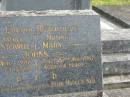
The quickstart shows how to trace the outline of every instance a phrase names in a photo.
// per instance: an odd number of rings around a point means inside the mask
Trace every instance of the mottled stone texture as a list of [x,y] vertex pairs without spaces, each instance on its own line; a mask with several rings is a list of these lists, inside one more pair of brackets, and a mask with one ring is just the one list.
[[118,61],[116,62],[107,62],[103,64],[104,76],[109,75],[119,75],[126,74],[130,74],[130,61],[119,61],[121,62]]
[[92,0],[2,0],[2,10],[12,11],[25,10],[51,10],[49,9],[54,10],[79,10],[90,9],[91,4],[90,1]]
[[130,53],[130,40],[110,40],[108,41],[103,41],[102,48],[103,46],[103,53],[106,54],[119,53]]
[[122,89],[118,89],[106,90],[105,92],[107,96],[108,94],[108,97],[130,97],[130,92],[129,94],[130,88],[123,88]]
[[121,22],[118,22],[123,24],[124,22],[124,26],[126,24],[129,29],[130,27],[130,9],[129,11],[130,7],[129,5],[119,6],[121,5],[115,5],[113,6],[99,6],[98,8],[107,14],[111,16],[116,18],[116,19],[120,21]]
[[[2,79],[0,82],[0,95],[3,97],[25,97],[40,96],[56,94],[61,94],[77,92],[90,91],[98,91],[96,97],[101,97],[102,95],[102,79],[102,75],[101,52],[101,44],[100,21],[100,17],[94,12],[90,10],[81,11],[52,11],[34,12],[36,13],[30,12],[24,12],[19,14],[18,12],[2,12],[0,20],[0,40],[1,38],[0,45],[1,63],[6,65],[1,65],[0,70],[0,79]],[[8,71],[8,66],[11,68]],[[26,63],[25,59],[28,61]]]
[[102,47],[103,51],[102,49],[103,57],[102,55],[103,65],[103,74],[108,76],[109,74],[109,76],[113,75],[130,74],[130,29],[118,29],[114,30],[108,30],[110,31],[106,30],[102,31]]
[[117,29],[119,30],[115,29],[117,30],[111,30],[109,31],[105,30],[107,31],[102,31],[102,44],[103,52],[101,53],[106,54],[121,53],[130,53],[130,29]]

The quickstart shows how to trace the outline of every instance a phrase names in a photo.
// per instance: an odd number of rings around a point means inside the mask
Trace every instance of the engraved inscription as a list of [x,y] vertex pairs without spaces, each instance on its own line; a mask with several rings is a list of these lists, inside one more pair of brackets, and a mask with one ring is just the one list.
[[[14,96],[18,95],[22,95],[26,96],[29,95],[34,96],[54,94],[61,93],[68,93],[78,91],[78,92],[83,91],[99,90],[102,88],[97,86],[101,82],[97,79],[102,76],[97,76],[97,74],[101,74],[100,70],[100,48],[98,48],[96,42],[88,43],[94,40],[90,38],[86,35],[95,33],[92,29],[91,33],[87,29],[88,26],[82,26],[74,21],[75,19],[71,22],[68,20],[69,23],[57,23],[58,21],[54,19],[53,23],[49,22],[45,19],[38,20],[32,16],[32,21],[29,26],[28,22],[28,18],[23,18],[15,19],[9,18],[5,20],[0,20],[0,40],[1,38],[0,45],[0,79],[2,79],[0,82],[0,93],[5,94],[7,93]],[[43,17],[38,17],[41,18]]]

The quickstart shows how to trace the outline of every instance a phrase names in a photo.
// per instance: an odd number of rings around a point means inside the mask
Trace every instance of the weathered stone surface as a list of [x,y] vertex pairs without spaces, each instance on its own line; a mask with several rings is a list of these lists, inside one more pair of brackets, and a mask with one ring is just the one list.
[[130,6],[128,5],[121,6],[119,5],[115,6],[117,5],[108,6],[104,5],[105,6],[95,6],[97,7],[93,6],[93,8],[94,10],[99,13],[103,16],[107,18],[109,20],[124,28],[130,28],[130,13],[129,15],[130,11],[129,8],[130,10]]
[[103,55],[102,57],[103,65],[103,70],[104,76],[109,75],[109,76],[116,75],[126,74],[130,74],[130,53],[129,55],[130,51],[130,29],[120,29],[116,30],[104,30],[102,33],[102,46],[103,52],[102,50]]
[[0,23],[0,56],[1,60],[0,71],[1,75],[0,76],[1,81],[0,82],[0,90],[1,96],[9,97],[7,95],[20,97],[31,96],[37,96],[69,93],[86,91],[98,91],[102,90],[102,81],[101,48],[100,21],[100,17],[92,11],[88,10],[82,11],[57,11],[29,12],[1,12]]
[[128,61],[123,61],[109,62],[104,62],[103,65],[103,70],[104,74],[103,72],[104,76],[109,75],[109,76],[112,75],[119,75],[126,74],[130,74],[130,60]]
[[105,95],[108,95],[108,97],[130,97],[130,92],[129,94],[130,88],[123,88],[125,89],[121,88],[123,89],[115,89],[103,91],[107,94]]
[[97,91],[92,91],[94,92],[81,92],[77,93],[79,92],[71,93],[63,94],[53,95],[41,96],[44,97],[97,97]]
[[102,33],[102,49],[103,49],[102,53],[105,54],[120,53],[130,53],[130,29],[119,29],[117,30],[109,30],[111,31],[107,30],[104,30]]
[[103,52],[101,53],[106,54],[119,53],[130,53],[130,40],[113,40],[115,41],[112,40],[110,41],[103,41],[102,45],[103,49]]
[[50,0],[2,0],[2,10],[12,11],[25,10],[51,10],[49,9],[54,10],[77,10],[81,9],[82,10],[86,9],[90,9],[91,4],[90,1],[92,0],[54,0],[56,1]]
[[80,16],[85,15],[90,15],[97,14],[97,13],[91,10],[53,10],[39,11],[31,10],[33,11],[27,11],[21,10],[23,11],[0,11],[0,17],[4,17],[19,16],[59,16],[74,15],[82,15]]
[[112,75],[104,76],[103,78],[104,90],[111,89],[117,89],[126,88],[130,88],[130,74],[122,74],[118,75]]
[[103,54],[102,58],[103,64],[103,72],[104,76],[108,75],[112,76],[110,75],[119,75],[126,74],[130,74],[130,54],[120,54],[116,53],[118,54]]
[[114,30],[103,30],[102,33],[101,40],[104,41],[110,41],[123,40],[130,40],[130,29],[116,29]]
[[[123,89],[124,87],[127,88],[125,86],[127,85],[127,87],[130,87],[130,74],[124,75],[123,74],[121,75],[107,76],[104,77],[103,82],[104,85],[113,85],[115,84],[116,87],[116,83],[117,84],[121,87],[117,87],[120,88],[122,87]],[[112,86],[108,88],[110,89],[115,89],[113,88],[115,86],[112,87]],[[106,89],[106,86],[105,87],[104,89]],[[121,85],[119,85],[119,84],[120,84]],[[126,84],[126,85],[125,85],[125,84]]]
[[129,29],[130,27],[130,9],[129,11],[130,7],[129,5],[126,5],[122,6],[118,5],[117,6],[115,5],[113,6],[103,6],[97,7],[100,9],[106,13],[107,13],[116,18],[129,25]]

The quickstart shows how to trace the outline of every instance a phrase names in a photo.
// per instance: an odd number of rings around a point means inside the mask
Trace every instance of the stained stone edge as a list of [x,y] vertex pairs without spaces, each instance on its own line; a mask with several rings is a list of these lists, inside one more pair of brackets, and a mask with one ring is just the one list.
[[51,10],[41,11],[37,11],[31,10],[33,11],[26,11],[23,10],[19,11],[0,11],[0,17],[11,16],[62,16],[71,15],[69,16],[74,15],[85,15],[89,16],[94,15],[99,15],[97,13],[92,10]]

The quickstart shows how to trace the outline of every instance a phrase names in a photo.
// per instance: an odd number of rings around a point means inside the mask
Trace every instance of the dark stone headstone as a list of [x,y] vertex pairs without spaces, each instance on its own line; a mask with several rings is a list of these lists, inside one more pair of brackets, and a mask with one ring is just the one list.
[[90,9],[91,4],[90,6],[90,0],[54,0],[56,1],[52,0],[2,0],[2,10],[12,11],[25,10],[79,10]]
[[101,53],[101,44],[100,37],[101,39],[100,30],[100,17],[96,13],[92,11],[85,10],[83,11],[48,11],[50,12],[45,11],[37,14],[29,12],[22,13],[22,12],[10,14],[10,12],[2,12],[2,15],[0,19],[0,79],[0,95],[3,97],[27,97],[47,95],[57,94],[61,94],[77,92],[90,91],[97,91],[97,97],[101,97],[100,91],[102,91],[102,76]]

